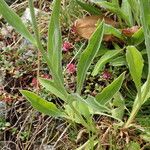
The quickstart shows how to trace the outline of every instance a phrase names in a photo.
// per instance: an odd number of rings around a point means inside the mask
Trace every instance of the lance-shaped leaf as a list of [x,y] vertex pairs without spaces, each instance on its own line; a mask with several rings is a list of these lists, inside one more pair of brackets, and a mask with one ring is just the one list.
[[65,92],[60,90],[62,89],[58,87],[54,82],[54,81],[41,78],[39,78],[40,84],[53,94],[63,100],[66,101],[66,93],[63,93]]
[[125,39],[122,34],[120,30],[116,28],[111,25],[107,24],[105,24],[104,27],[104,34],[108,35],[112,35],[122,40],[126,40]]
[[60,82],[63,82],[62,75],[62,67],[61,63],[62,57],[62,49],[61,51],[62,41],[61,36],[60,25],[59,21],[60,17],[59,18],[60,12],[61,0],[54,0],[54,4],[53,9],[50,20],[48,31],[48,46],[47,44],[48,54],[49,58],[50,58],[53,69],[50,70],[55,70],[55,71],[59,77],[60,77],[62,81]]
[[79,4],[77,5],[79,5],[85,10],[91,14],[94,15],[100,15],[101,14],[100,9],[99,9],[95,7],[90,4],[84,3],[82,1],[78,0],[75,1]]
[[127,48],[126,57],[130,72],[134,82],[136,86],[136,87],[138,91],[140,87],[141,89],[141,82],[142,72],[144,64],[144,63],[141,53],[133,46],[128,46]]
[[133,45],[137,45],[143,42],[144,40],[144,34],[143,27],[141,27],[138,31],[133,34],[131,38],[131,42]]
[[18,32],[24,37],[29,40],[32,44],[36,45],[36,41],[35,40],[31,34],[28,30],[27,28],[22,21],[18,15],[12,10],[11,10],[4,0],[0,0],[0,14],[2,14],[2,15],[10,25],[14,27],[17,32]]
[[105,64],[112,60],[112,59],[118,55],[121,51],[122,50],[113,50],[106,52],[99,60],[96,64],[92,73],[93,76],[96,76],[99,72],[100,71],[101,71]]
[[110,112],[110,109],[105,106],[98,103],[94,97],[90,96],[88,96],[88,97],[85,101],[80,95],[76,94],[73,94],[73,95],[76,99],[76,100],[81,102],[85,104],[83,105],[89,106],[89,108],[94,110],[95,113],[95,111],[98,112]]
[[89,43],[86,49],[82,52],[77,68],[77,92],[80,93],[86,76],[86,74],[91,64],[99,49],[101,45],[101,43],[103,36],[104,28],[104,24],[102,21],[98,26],[96,30],[89,41]]
[[23,90],[19,91],[21,92],[23,96],[25,96],[26,99],[30,102],[32,106],[40,112],[45,114],[46,115],[52,116],[55,117],[63,117],[64,115],[56,106],[56,105],[51,102],[49,102],[44,99],[43,99],[34,93],[29,91]]
[[102,105],[106,104],[107,102],[113,98],[113,97],[120,89],[124,79],[125,73],[122,73],[119,77],[115,79],[112,83],[102,90],[102,92],[96,95],[96,100]]
[[120,17],[125,20],[128,25],[131,25],[129,19],[128,15],[124,13],[118,5],[118,4],[110,2],[105,1],[101,1],[93,0],[91,1],[93,2],[100,5],[100,6],[105,8],[106,9],[110,10],[111,12],[116,14]]

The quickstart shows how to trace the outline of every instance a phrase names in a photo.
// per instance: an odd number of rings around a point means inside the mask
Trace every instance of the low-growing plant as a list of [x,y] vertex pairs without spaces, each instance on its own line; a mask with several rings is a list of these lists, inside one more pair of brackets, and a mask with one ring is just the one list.
[[[95,31],[92,35],[85,50],[81,53],[80,58],[78,62],[77,69],[77,80],[76,91],[77,92],[73,93],[67,90],[64,85],[63,73],[62,64],[62,40],[59,19],[61,4],[61,0],[54,0],[53,9],[50,20],[49,24],[48,33],[48,37],[47,50],[44,49],[42,45],[34,11],[33,0],[28,0],[32,21],[34,35],[31,34],[27,28],[23,23],[18,15],[8,7],[4,0],[0,0],[0,12],[10,25],[12,25],[20,34],[31,42],[41,53],[47,64],[52,76],[51,80],[40,78],[39,79],[40,84],[53,94],[58,97],[64,102],[63,106],[59,108],[53,103],[47,101],[36,94],[32,92],[25,90],[20,91],[26,98],[30,102],[32,106],[40,112],[50,116],[57,117],[62,117],[83,125],[87,129],[89,133],[89,141],[86,142],[84,146],[90,145],[91,149],[94,149],[94,146],[98,144],[97,135],[97,129],[94,123],[93,119],[93,115],[98,114],[108,116],[113,118],[119,121],[124,128],[128,128],[130,126],[141,107],[150,97],[150,50],[149,52],[150,46],[149,42],[150,38],[150,30],[149,15],[150,13],[148,7],[150,7],[150,0],[143,1],[141,0],[136,4],[140,7],[141,17],[145,39],[146,48],[148,56],[149,68],[149,73],[146,82],[142,85],[141,81],[144,61],[140,52],[136,47],[131,45],[126,47],[126,58],[131,75],[135,84],[137,90],[137,94],[136,98],[134,102],[133,109],[126,123],[122,121],[125,106],[123,97],[119,91],[122,85],[123,81],[125,77],[125,73],[123,73],[110,84],[94,97],[92,96],[87,96],[87,98],[83,98],[81,93],[85,81],[86,75],[89,69],[101,46],[103,35],[111,29],[112,32],[122,38],[121,34],[117,32],[118,30],[111,27],[105,24],[104,21],[98,23],[97,27]],[[126,16],[125,12],[122,11],[116,0],[111,3],[109,2],[99,2],[99,3],[118,15],[122,19],[126,22],[128,26],[134,25],[133,24],[132,20]],[[102,56],[96,65],[92,73],[93,75],[97,75],[98,73],[105,64],[124,50],[124,49],[111,51]],[[98,9],[92,11],[92,7],[88,7],[77,1],[81,5],[90,11],[98,13]],[[109,103],[113,100],[115,108],[110,108]],[[139,22],[138,13],[137,11],[135,17],[136,22]],[[129,5],[132,6],[132,1],[129,1]],[[134,8],[132,11],[135,12]]]

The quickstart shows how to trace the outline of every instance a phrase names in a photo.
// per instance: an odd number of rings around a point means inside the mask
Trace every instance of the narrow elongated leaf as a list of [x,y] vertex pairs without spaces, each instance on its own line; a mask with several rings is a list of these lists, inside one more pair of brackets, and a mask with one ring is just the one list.
[[87,96],[89,97],[85,100],[79,95],[77,94],[72,95],[77,99],[75,100],[77,100],[83,103],[89,107],[89,108],[95,110],[93,111],[102,112],[109,112],[110,111],[109,108],[108,108],[105,106],[98,103],[94,97],[90,96]]
[[89,43],[87,47],[81,55],[77,68],[77,92],[80,93],[86,76],[86,74],[92,62],[98,51],[100,47],[103,36],[104,28],[104,24],[105,23],[101,22],[94,33],[89,41]]
[[[150,95],[149,93],[150,91],[150,8],[149,10],[150,6],[150,0],[144,0],[146,1],[139,0],[140,4],[140,8],[141,14],[140,12],[142,24],[144,33],[146,48],[146,49],[148,56],[148,66],[149,64],[148,74],[146,86],[144,92],[145,96],[146,94],[148,99],[148,95]],[[146,102],[146,99],[145,100]]]
[[123,66],[127,65],[125,56],[123,55],[124,56],[119,56],[110,61],[110,65],[113,66]]
[[96,101],[97,100],[93,97],[89,96],[86,100],[86,102],[90,108],[92,108],[94,111],[99,112],[108,112],[106,113],[110,112],[109,108],[105,107],[107,106],[102,105]]
[[141,82],[142,72],[144,64],[144,63],[141,53],[133,46],[128,46],[127,49],[126,57],[130,72],[132,77],[137,89],[139,89],[141,86]]
[[11,10],[4,0],[0,0],[0,14],[2,14],[2,15],[10,25],[14,27],[17,32],[18,32],[27,39],[33,44],[36,45],[36,41],[35,40],[26,27],[18,15],[12,10]]
[[112,35],[122,40],[125,40],[120,30],[117,29],[111,25],[107,24],[105,24],[104,27],[104,34],[108,35]]
[[105,64],[112,60],[112,59],[118,55],[121,51],[122,50],[111,50],[113,51],[109,51],[104,54],[99,60],[96,64],[92,73],[93,76],[96,76],[99,72],[100,71],[101,71]]
[[102,105],[106,104],[107,102],[113,98],[113,97],[120,89],[124,79],[125,73],[122,73],[119,77],[112,82],[112,83],[102,90],[102,92],[96,95],[96,100]]
[[40,84],[53,94],[63,100],[66,101],[66,97],[59,87],[57,87],[53,81],[41,78],[39,78]]
[[50,20],[48,31],[48,44],[47,46],[49,58],[51,59],[51,63],[53,68],[52,70],[56,70],[55,71],[60,78],[61,78],[61,79],[63,83],[62,72],[62,67],[61,63],[62,57],[62,52],[61,48],[62,44],[61,34],[60,27],[59,18],[60,12],[61,0],[54,0],[54,4],[52,14]]
[[100,15],[101,14],[100,9],[99,9],[95,7],[90,4],[84,3],[79,0],[76,0],[76,1],[78,4],[79,5],[85,10],[91,14],[94,15]]
[[140,11],[139,6],[139,2],[136,0],[127,0],[130,5],[131,9],[133,13],[134,18],[138,24],[139,26],[140,22],[140,13],[139,9]]
[[144,0],[139,0],[140,4],[140,8],[141,12],[140,15],[141,13],[141,19],[144,33],[145,39],[146,48],[148,56],[149,62],[148,60],[149,64],[149,73],[150,71],[150,41],[149,43],[150,39],[150,8],[149,10],[150,6],[150,0],[146,0],[142,1]]
[[144,34],[142,26],[138,31],[133,34],[131,38],[131,42],[133,45],[137,45],[143,42],[144,40]]
[[130,4],[129,4],[128,0],[122,0],[121,10],[126,14],[127,14],[127,15],[129,19],[130,25],[134,26],[132,25],[134,25],[133,20],[133,18]]
[[101,1],[97,1],[91,0],[94,2],[97,4],[98,4],[106,9],[111,11],[112,12],[116,14],[120,17],[125,21],[127,21],[125,22],[129,25],[131,25],[128,17],[121,9],[118,4],[112,3],[113,2]]
[[19,91],[23,94],[21,95],[24,95],[29,102],[30,102],[32,106],[40,112],[45,114],[46,115],[57,117],[62,117],[64,115],[56,106],[56,105],[51,102],[49,102],[43,99],[34,93],[29,91],[23,90]]

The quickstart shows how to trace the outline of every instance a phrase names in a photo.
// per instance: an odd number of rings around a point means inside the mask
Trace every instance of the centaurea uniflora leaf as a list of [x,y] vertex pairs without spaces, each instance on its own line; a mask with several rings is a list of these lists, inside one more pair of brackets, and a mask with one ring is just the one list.
[[99,59],[99,60],[96,64],[92,73],[93,76],[95,76],[103,69],[104,65],[110,61],[118,55],[121,51],[122,50],[111,50],[107,52]]
[[101,13],[100,9],[97,8],[90,4],[82,2],[83,1],[77,0],[76,1],[78,4],[79,5],[85,10],[91,14],[94,15],[100,15]]
[[96,95],[96,99],[98,102],[99,103],[102,105],[103,105],[109,102],[109,99],[110,101],[113,97],[120,89],[124,79],[125,73],[122,73],[119,77],[115,79],[112,83],[103,89],[102,92]]
[[61,0],[54,0],[53,10],[51,16],[49,25],[48,30],[48,44],[47,46],[48,56],[51,61],[51,62],[53,69],[59,78],[61,78],[61,82],[63,82],[62,67],[61,61],[62,59],[62,39],[61,34],[60,25],[59,21],[60,17],[59,18],[61,5]]
[[77,68],[77,92],[80,93],[86,76],[86,74],[90,66],[98,51],[101,45],[102,40],[104,31],[104,22],[102,21],[98,26],[96,30],[91,37],[88,44],[87,48],[82,52]]
[[136,48],[137,47],[132,46],[128,46],[127,48],[126,57],[130,72],[132,77],[138,91],[141,87],[141,80],[142,74],[144,63],[144,61],[141,54]]
[[21,91],[22,95],[24,95],[26,99],[30,102],[32,106],[40,112],[45,114],[46,115],[52,116],[55,117],[61,117],[65,116],[62,111],[58,109],[54,103],[46,101],[46,100],[40,97],[34,93],[26,90],[21,90],[20,93]]
[[64,91],[63,90],[62,92],[60,87],[56,87],[58,86],[55,84],[53,80],[43,79],[45,78],[39,78],[39,80],[40,84],[53,94],[63,100],[66,101],[67,97],[66,99],[66,95],[64,95]]
[[29,40],[32,44],[36,46],[36,41],[35,39],[31,34],[25,25],[22,21],[20,17],[10,8],[9,7],[4,0],[0,0],[0,14],[2,14],[2,15],[11,26],[14,27],[17,32],[18,32],[24,37]]

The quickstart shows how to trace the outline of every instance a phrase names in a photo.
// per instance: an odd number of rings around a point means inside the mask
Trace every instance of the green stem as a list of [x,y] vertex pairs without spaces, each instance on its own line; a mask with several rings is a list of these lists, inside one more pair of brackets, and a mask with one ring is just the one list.
[[146,85],[143,90],[142,92],[142,96],[140,92],[138,95],[138,98],[136,99],[134,104],[133,107],[132,111],[129,118],[128,119],[124,126],[124,128],[128,128],[135,118],[135,117],[143,104],[147,99],[147,97],[146,99],[148,92],[149,94],[150,88],[150,73],[147,78]]
[[124,128],[128,128],[135,118],[135,117],[140,109],[141,107],[141,105],[136,105],[138,106],[134,107],[130,115],[130,116],[124,126]]

